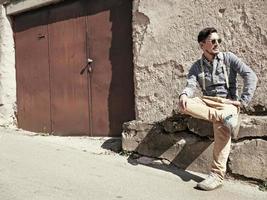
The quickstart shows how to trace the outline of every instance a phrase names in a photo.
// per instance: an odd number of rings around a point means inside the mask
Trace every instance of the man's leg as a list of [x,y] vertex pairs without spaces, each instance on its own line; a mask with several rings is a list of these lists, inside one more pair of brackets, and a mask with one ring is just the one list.
[[214,101],[210,99],[196,97],[194,98],[189,98],[187,102],[187,107],[184,113],[193,116],[193,117],[205,120],[212,122],[216,122],[223,121],[224,117],[228,116],[228,115],[236,113],[236,109],[234,105],[229,105],[219,102]]
[[223,125],[222,123],[218,122],[214,123],[213,122],[214,138],[213,159],[213,160],[211,168],[211,172],[214,173],[219,176],[220,179],[223,179],[226,171],[226,166],[228,158],[230,152],[231,144],[231,134],[229,133],[229,129],[224,126]]
[[224,177],[226,170],[226,166],[228,158],[230,152],[231,142],[231,135],[228,128],[224,126],[221,122],[215,122],[214,124],[213,122],[214,136],[214,137],[213,160],[211,168],[211,173],[208,177],[208,178],[201,182],[197,184],[197,187],[201,189],[209,191],[209,190],[213,190],[221,186],[222,186]]
[[211,173],[208,178],[200,183],[198,183],[197,187],[206,190],[212,190],[217,188],[222,185],[224,176],[226,171],[226,165],[230,151],[231,142],[231,138],[230,129],[223,125],[223,120],[225,116],[234,115],[238,115],[238,110],[236,106],[215,101],[211,98],[205,99],[207,98],[193,98],[188,101],[186,113],[194,117],[206,120],[213,122],[214,138],[213,160],[211,168]]
[[[222,123],[224,122],[214,122],[213,124],[214,138],[213,161],[211,168],[211,172],[219,176],[219,178],[223,179],[226,171],[226,166],[231,146],[231,135],[230,130]],[[227,104],[223,107],[224,112],[226,113],[230,113],[234,115],[238,115],[239,114],[239,110],[236,106]]]

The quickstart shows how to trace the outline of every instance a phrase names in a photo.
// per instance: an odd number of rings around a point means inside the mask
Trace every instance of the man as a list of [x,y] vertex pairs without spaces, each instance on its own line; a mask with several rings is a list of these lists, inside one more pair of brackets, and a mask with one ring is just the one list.
[[[198,38],[198,42],[203,52],[202,58],[195,62],[190,69],[187,79],[187,84],[185,88],[179,96],[179,105],[180,109],[183,113],[188,114],[196,118],[207,120],[213,123],[214,139],[213,160],[211,168],[211,172],[207,179],[197,184],[197,187],[204,190],[212,190],[221,186],[222,186],[225,173],[227,160],[230,152],[231,141],[231,137],[235,136],[235,130],[238,125],[238,115],[241,107],[246,107],[251,100],[256,88],[257,78],[254,72],[236,56],[232,53],[228,52],[220,52],[219,48],[221,40],[215,28],[205,28],[199,32]],[[237,94],[237,72],[243,79],[243,90],[240,99]],[[202,90],[204,96],[191,98],[198,84]]]

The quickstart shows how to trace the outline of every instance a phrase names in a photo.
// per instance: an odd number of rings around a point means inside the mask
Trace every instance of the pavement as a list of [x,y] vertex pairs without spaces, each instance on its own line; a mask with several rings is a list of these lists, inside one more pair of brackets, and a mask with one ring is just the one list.
[[226,180],[223,187],[213,191],[202,191],[194,188],[197,182],[201,181],[207,175],[180,170],[173,166],[166,166],[154,164],[148,165],[139,164],[125,155],[121,155],[110,150],[106,146],[112,146],[113,142],[120,141],[113,138],[67,137],[47,136],[15,129],[0,128],[0,200],[188,200],[255,200],[267,200],[267,193],[259,190],[257,186],[233,180]]

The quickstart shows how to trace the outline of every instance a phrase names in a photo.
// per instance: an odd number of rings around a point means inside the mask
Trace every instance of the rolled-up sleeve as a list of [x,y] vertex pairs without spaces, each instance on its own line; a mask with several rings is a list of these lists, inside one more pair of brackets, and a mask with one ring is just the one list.
[[230,66],[234,68],[239,75],[243,78],[243,90],[240,97],[240,102],[245,106],[247,106],[251,101],[253,96],[256,89],[258,79],[254,71],[247,65],[243,62],[236,56],[233,53],[229,52],[228,53],[230,64]]
[[197,75],[198,73],[197,68],[197,64],[195,63],[190,69],[188,74],[187,77],[187,82],[186,86],[180,95],[185,94],[189,97],[192,97],[196,89],[198,83],[197,80]]

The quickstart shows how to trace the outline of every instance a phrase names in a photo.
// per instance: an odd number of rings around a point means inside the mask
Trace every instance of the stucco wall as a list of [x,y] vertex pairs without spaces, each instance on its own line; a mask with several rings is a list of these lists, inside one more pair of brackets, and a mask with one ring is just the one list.
[[16,113],[16,94],[15,63],[14,46],[13,35],[10,23],[6,16],[4,7],[0,4],[0,126],[12,126],[16,124],[15,111]]
[[[173,110],[177,108],[177,102],[179,93],[185,84],[185,77],[191,64],[202,55],[196,40],[197,35],[200,29],[207,26],[215,26],[221,34],[224,41],[222,49],[234,52],[255,70],[259,78],[258,87],[251,105],[257,112],[266,115],[267,99],[266,73],[267,41],[266,35],[267,29],[267,4],[265,0],[254,0],[256,1],[242,0],[223,1],[215,0],[163,0],[133,0],[133,29],[135,78],[136,116],[138,120],[148,121],[157,121],[163,119],[172,114]],[[16,97],[14,46],[11,27],[5,13],[5,9],[1,5],[0,13],[0,103],[4,104],[0,109],[0,125],[13,124]],[[9,4],[9,9],[11,9],[13,4]],[[57,2],[57,0],[52,1],[46,0],[50,2]]]
[[258,87],[251,105],[257,114],[266,114],[267,102],[267,79],[266,75],[267,41],[266,35],[267,29],[267,4],[265,0],[234,0],[230,1],[208,0],[152,0],[135,0],[133,12],[133,28],[134,52],[136,109],[137,119],[150,122],[163,119],[167,116],[171,115],[173,110],[177,108],[178,94],[185,85],[185,77],[191,64],[202,55],[196,39],[198,32],[203,28],[209,26],[213,26],[217,28],[223,40],[222,51],[230,51],[236,54],[243,60],[252,67],[257,74],[259,79]]

